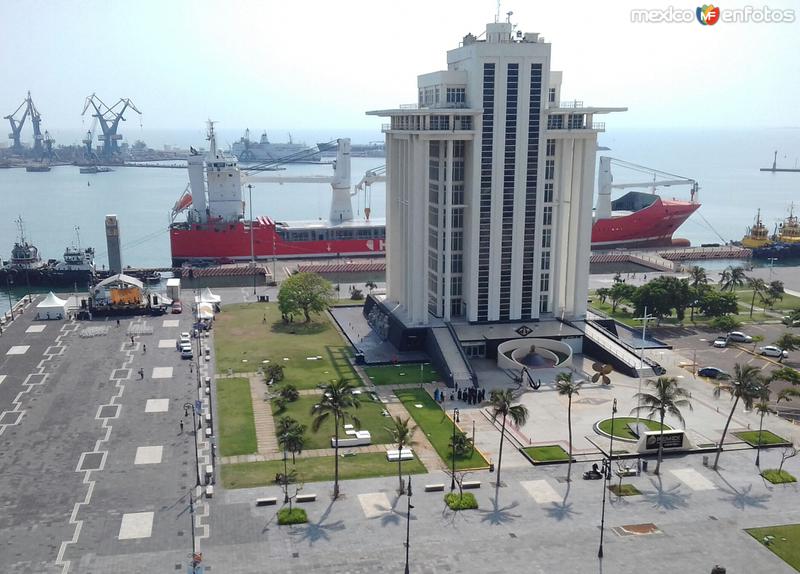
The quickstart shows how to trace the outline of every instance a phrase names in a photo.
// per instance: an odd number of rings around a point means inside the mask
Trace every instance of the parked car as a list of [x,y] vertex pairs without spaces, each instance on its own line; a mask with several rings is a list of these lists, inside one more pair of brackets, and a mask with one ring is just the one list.
[[184,359],[192,359],[193,357],[193,352],[191,346],[192,345],[185,345],[181,347],[181,358]]
[[727,347],[728,342],[728,338],[723,336],[719,337],[717,337],[713,342],[713,346],[717,348],[723,348]]
[[752,343],[752,337],[742,332],[736,331],[728,333],[728,339],[731,341],[743,343]]
[[182,303],[178,300],[177,300],[173,302],[172,307],[172,313],[174,314],[178,314],[182,313]]
[[782,323],[786,325],[791,327],[795,327],[800,326],[800,320],[792,320],[792,317],[787,315],[782,317]]
[[772,345],[765,346],[759,347],[759,352],[761,355],[779,358],[788,358],[788,352],[776,346]]
[[718,368],[714,367],[704,367],[699,369],[697,373],[701,376],[710,378],[715,379],[725,380],[730,378],[730,375],[724,371]]

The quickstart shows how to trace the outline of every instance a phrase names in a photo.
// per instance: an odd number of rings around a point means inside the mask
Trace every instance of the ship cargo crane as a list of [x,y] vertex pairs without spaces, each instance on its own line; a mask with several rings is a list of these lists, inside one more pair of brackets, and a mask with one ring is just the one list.
[[91,105],[94,111],[92,115],[97,119],[103,133],[98,136],[98,140],[103,142],[102,156],[106,159],[110,159],[119,154],[119,147],[118,142],[122,139],[122,135],[117,133],[118,127],[120,121],[126,121],[124,114],[127,109],[130,108],[141,116],[141,113],[130,99],[126,98],[120,98],[113,106],[109,107],[94,93],[89,96],[86,99],[82,115],[84,115]]
[[[40,126],[41,122],[41,116],[34,104],[29,90],[27,96],[14,112],[3,117],[10,121],[11,131],[8,137],[14,141],[11,148],[15,153],[20,153],[24,150],[21,141],[21,132],[27,118],[30,117],[34,136],[33,150],[35,155],[40,155],[43,150],[43,137]],[[15,116],[23,109],[22,115],[18,120]]]
[[363,190],[365,192],[364,205],[365,203],[364,211],[365,217],[368,221],[371,213],[371,185],[374,183],[386,181],[386,164],[366,171],[362,178],[354,187],[354,195]]
[[[598,198],[595,213],[595,220],[612,218],[612,210],[611,193],[613,189],[648,188],[655,194],[657,187],[665,187],[683,185],[691,185],[691,203],[697,203],[699,187],[696,180],[606,156],[600,156],[598,175]],[[614,184],[611,172],[611,164],[627,169],[652,176],[652,180],[640,182]],[[657,180],[657,177],[667,177],[672,179]]]
[[324,144],[318,145],[319,151],[331,148],[335,142],[337,149],[337,155],[334,165],[334,172],[333,176],[313,175],[299,175],[295,176],[281,175],[254,175],[255,172],[271,169],[283,163],[287,163],[298,160],[300,156],[311,152],[305,151],[276,160],[255,165],[243,171],[243,184],[258,182],[279,183],[330,183],[332,188],[332,198],[330,216],[330,222],[340,222],[353,220],[350,184],[351,180],[351,144],[349,138],[343,138]]

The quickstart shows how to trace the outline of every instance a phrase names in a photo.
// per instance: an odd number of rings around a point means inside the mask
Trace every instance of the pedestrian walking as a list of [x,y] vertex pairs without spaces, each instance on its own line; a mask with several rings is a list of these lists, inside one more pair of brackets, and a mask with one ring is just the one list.
[[132,346],[134,343],[134,336],[132,335],[130,336],[131,344]]
[[119,327],[120,327],[120,321],[118,318],[116,321],[116,326]]
[[179,422],[180,428],[180,432],[182,435],[184,428],[184,424],[183,420],[181,420]]
[[193,362],[190,362],[189,364],[190,370],[190,374],[193,373]]
[[144,372],[143,368],[140,368],[138,371],[140,378],[140,380],[143,380],[144,376]]
[[146,344],[143,344],[143,354],[146,354]]

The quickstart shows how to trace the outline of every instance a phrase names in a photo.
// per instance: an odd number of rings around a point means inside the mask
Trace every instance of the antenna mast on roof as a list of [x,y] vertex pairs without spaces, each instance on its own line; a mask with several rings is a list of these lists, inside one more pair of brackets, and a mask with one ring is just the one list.
[[494,22],[498,24],[499,20],[501,9],[501,0],[497,0],[497,8]]

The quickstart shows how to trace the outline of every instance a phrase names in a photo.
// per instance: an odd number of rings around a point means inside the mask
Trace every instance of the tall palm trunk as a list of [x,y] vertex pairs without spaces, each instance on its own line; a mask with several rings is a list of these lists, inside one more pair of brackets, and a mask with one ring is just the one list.
[[754,286],[752,299],[751,302],[750,317],[751,319],[753,315],[754,303],[756,297],[757,291],[757,290]]
[[664,409],[660,409],[660,428],[659,445],[658,454],[657,465],[654,471],[654,475],[659,475],[663,454],[663,444],[664,422],[665,413]]
[[721,454],[723,445],[728,429],[730,422],[735,411],[735,409],[739,401],[739,396],[737,396],[734,401],[734,403],[727,419],[718,447],[717,452],[713,466],[713,470],[717,470],[718,464],[719,459]]
[[504,413],[502,422],[501,435],[500,446],[498,459],[497,472],[497,485],[499,488],[500,482],[500,478],[502,458],[504,438],[505,433],[506,417]]
[[338,447],[339,449],[338,440],[338,423],[339,417],[338,413],[335,413],[335,479],[333,497],[334,499],[338,498],[339,492],[339,486],[338,482],[339,476],[339,466]]
[[398,467],[399,489],[399,493],[402,494],[404,493],[401,465],[402,463],[402,454],[403,442],[399,440],[398,445]]
[[568,399],[568,428],[569,442],[568,446],[569,450],[568,470],[567,481],[569,482],[571,479],[572,452],[573,445],[572,438],[571,415],[571,406],[572,394],[569,394]]
[[762,410],[760,417],[760,420],[758,436],[756,466],[760,468],[760,454],[762,438],[763,419],[765,414]]

